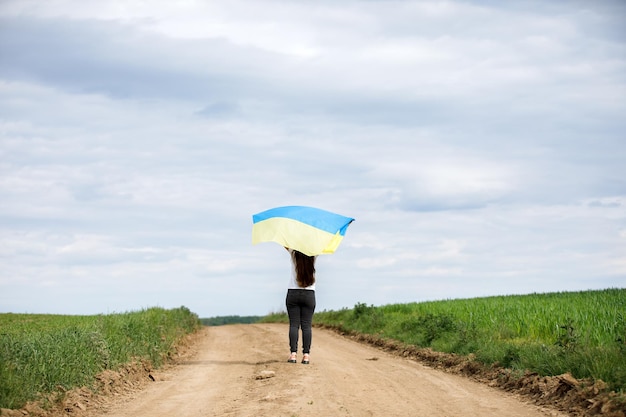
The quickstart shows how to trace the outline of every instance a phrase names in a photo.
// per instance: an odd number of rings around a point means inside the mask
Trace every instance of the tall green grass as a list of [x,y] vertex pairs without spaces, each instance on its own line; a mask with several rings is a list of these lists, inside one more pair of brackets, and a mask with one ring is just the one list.
[[199,317],[184,307],[174,309],[151,308],[136,312],[91,316],[39,315],[21,314],[0,314],[0,408],[18,408],[31,401],[61,389],[67,390],[74,387],[91,385],[96,375],[103,370],[116,368],[133,360],[147,360],[157,367],[171,354],[182,337],[200,327]]
[[[577,378],[603,379],[613,390],[626,391],[626,289],[606,289],[608,290],[503,296],[388,305],[377,307],[359,303],[352,309],[318,312],[314,318],[315,323],[337,327],[344,330],[374,335],[444,352],[466,355],[475,354],[477,359],[486,364],[498,364],[512,369],[533,371],[546,376],[569,372]],[[276,315],[265,320],[285,320],[285,316]]]

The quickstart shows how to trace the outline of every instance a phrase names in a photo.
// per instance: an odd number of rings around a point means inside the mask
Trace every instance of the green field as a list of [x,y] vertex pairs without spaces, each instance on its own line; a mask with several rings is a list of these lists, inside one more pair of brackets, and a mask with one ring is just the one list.
[[[313,323],[336,327],[343,330],[369,334],[443,352],[465,355],[474,354],[478,360],[486,364],[496,364],[516,370],[530,370],[546,376],[569,372],[577,378],[601,379],[616,391],[626,392],[626,289],[609,289],[598,291],[570,292],[491,297],[389,305],[377,307],[359,303],[352,309],[317,312]],[[264,321],[288,321],[285,314],[267,316]]]
[[0,314],[0,408],[19,408],[29,401],[43,398],[48,394],[81,386],[90,386],[97,374],[106,369],[114,370],[126,363],[139,359],[150,361],[155,368],[162,364],[173,351],[183,336],[196,330],[200,327],[199,317],[184,307],[174,309],[151,308],[140,311],[118,314],[87,316],[46,315],[24,314]]

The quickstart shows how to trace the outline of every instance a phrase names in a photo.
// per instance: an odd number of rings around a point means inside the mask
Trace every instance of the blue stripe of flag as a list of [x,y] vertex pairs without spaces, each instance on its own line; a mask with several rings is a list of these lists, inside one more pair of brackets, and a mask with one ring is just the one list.
[[304,206],[285,206],[275,208],[253,215],[253,223],[258,223],[265,220],[276,217],[289,218],[312,226],[330,233],[335,234],[339,232],[343,237],[349,225],[354,219],[324,210],[312,207]]

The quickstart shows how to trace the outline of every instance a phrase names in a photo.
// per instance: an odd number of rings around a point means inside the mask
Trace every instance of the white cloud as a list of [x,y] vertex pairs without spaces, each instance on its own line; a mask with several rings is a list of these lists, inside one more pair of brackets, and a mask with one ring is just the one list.
[[319,258],[319,308],[343,308],[360,301],[375,304],[483,295],[624,286],[623,260],[626,196],[624,161],[624,38],[617,4],[510,3],[490,6],[477,2],[344,2],[298,3],[274,1],[213,3],[50,1],[3,1],[0,8],[0,128],[0,255],[4,261],[0,281],[0,311],[91,313],[135,309],[151,305],[188,306],[203,316],[222,314],[262,314],[281,307],[289,260],[273,244],[250,246],[251,215],[275,205],[300,204],[317,206],[357,218],[337,254]]

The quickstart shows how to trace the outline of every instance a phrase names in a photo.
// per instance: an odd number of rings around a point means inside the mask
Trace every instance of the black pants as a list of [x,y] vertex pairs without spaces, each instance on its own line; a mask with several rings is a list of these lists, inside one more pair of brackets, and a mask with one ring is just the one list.
[[302,333],[303,353],[310,353],[312,337],[312,319],[316,305],[315,290],[295,289],[289,289],[286,298],[286,305],[289,318],[289,339],[291,352],[297,352],[298,344],[299,329],[302,328]]

